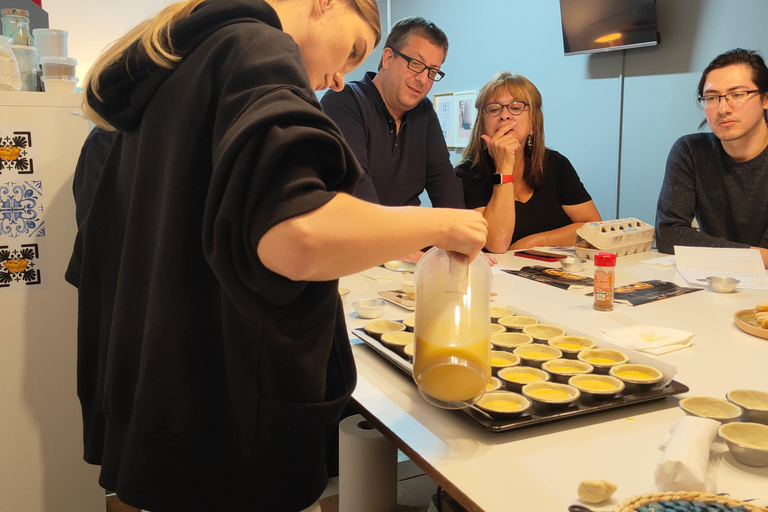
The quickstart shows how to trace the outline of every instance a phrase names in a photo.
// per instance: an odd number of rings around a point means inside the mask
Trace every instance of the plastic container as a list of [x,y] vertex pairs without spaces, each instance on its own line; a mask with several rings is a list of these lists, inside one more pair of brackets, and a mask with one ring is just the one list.
[[60,93],[75,93],[78,80],[78,77],[66,78],[52,78],[43,76],[42,80],[45,92]]
[[655,237],[653,226],[635,218],[625,218],[621,219],[587,223],[577,230],[575,245],[576,255],[581,258],[593,259],[596,253],[606,251],[616,254],[618,257],[636,253],[648,251],[652,248]]
[[27,10],[14,8],[5,8],[0,11],[0,18],[2,21],[2,35],[13,38],[13,45],[32,46],[34,40],[30,31],[30,26],[29,13]]
[[77,63],[76,59],[68,57],[50,56],[40,56],[39,60],[42,71],[43,78],[72,78],[76,77],[76,69]]
[[601,252],[594,255],[594,300],[593,309],[600,311],[611,311],[614,307],[613,301],[614,297],[616,254]]
[[422,257],[415,270],[416,304],[414,361],[413,376],[420,392],[427,401],[439,407],[451,409],[463,408],[473,404],[482,397],[491,375],[490,354],[490,307],[491,273],[489,265],[484,258],[477,258],[469,265],[466,256],[433,248]]
[[35,46],[38,50],[40,57],[49,56],[68,57],[68,49],[67,42],[68,34],[65,30],[41,28],[37,28],[32,30]]
[[19,69],[22,85],[22,91],[40,91],[39,71],[38,62],[38,56],[37,49],[31,46],[16,45],[12,45],[12,49],[17,61]]

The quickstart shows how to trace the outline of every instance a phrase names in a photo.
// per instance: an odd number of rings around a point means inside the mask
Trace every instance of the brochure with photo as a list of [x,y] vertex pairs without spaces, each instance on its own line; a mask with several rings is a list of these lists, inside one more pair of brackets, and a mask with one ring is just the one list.
[[567,290],[593,286],[594,280],[590,277],[568,272],[561,269],[542,266],[526,266],[518,270],[501,269],[505,272]]
[[[613,300],[617,303],[627,304],[633,306],[639,305],[702,290],[701,288],[686,287],[682,287],[671,282],[656,280],[649,280],[615,287]],[[592,296],[593,292],[586,295]]]

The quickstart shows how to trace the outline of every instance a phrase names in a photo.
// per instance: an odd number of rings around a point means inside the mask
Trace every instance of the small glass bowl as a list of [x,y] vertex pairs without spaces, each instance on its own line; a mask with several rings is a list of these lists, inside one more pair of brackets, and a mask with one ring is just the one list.
[[740,281],[740,280],[731,277],[721,276],[710,276],[706,278],[709,288],[713,291],[719,293],[731,293],[735,291]]

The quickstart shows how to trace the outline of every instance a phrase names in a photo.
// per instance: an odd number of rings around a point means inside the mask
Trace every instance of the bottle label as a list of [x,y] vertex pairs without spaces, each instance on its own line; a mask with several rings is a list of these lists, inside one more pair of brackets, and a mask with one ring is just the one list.
[[594,295],[595,301],[602,302],[607,302],[609,303],[613,301],[614,285],[613,280],[614,276],[612,273],[604,272],[596,272],[594,278]]

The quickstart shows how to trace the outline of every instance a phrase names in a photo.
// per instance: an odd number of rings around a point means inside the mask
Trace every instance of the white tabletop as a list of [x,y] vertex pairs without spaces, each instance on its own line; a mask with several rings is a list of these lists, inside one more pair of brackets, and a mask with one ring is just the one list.
[[[661,360],[677,366],[676,380],[690,387],[690,393],[656,402],[520,430],[498,433],[489,432],[462,412],[441,410],[424,402],[411,379],[363,343],[353,344],[358,371],[358,384],[353,397],[366,415],[428,474],[468,510],[489,512],[519,510],[564,511],[577,500],[576,490],[581,480],[593,478],[610,480],[619,486],[611,502],[594,510],[609,510],[629,497],[656,491],[653,474],[662,452],[660,445],[676,421],[685,414],[676,404],[682,396],[724,396],[727,391],[739,388],[768,390],[768,341],[742,332],[733,322],[733,313],[768,300],[767,291],[740,290],[732,294],[719,294],[705,290],[635,307],[617,304],[613,312],[596,312],[592,308],[591,288],[567,291],[504,273],[500,269],[517,269],[529,265],[559,266],[507,254],[498,257],[499,263],[493,270],[495,303],[521,309],[590,335],[599,342],[601,330],[643,323],[695,332],[692,347],[660,356]],[[768,468],[755,468],[739,464],[728,453],[716,464],[717,492],[726,492],[738,499],[759,498],[768,499]],[[654,278],[688,286],[673,267],[660,268],[639,263],[659,255],[654,252],[618,258],[616,277],[617,286]],[[345,306],[349,329],[363,326],[367,320],[356,318],[350,303],[357,299],[374,297],[379,289],[397,289],[400,281],[377,281],[358,274],[341,279],[341,285],[352,289]],[[383,317],[400,320],[412,313],[390,304]],[[591,260],[581,274],[592,276]]]

